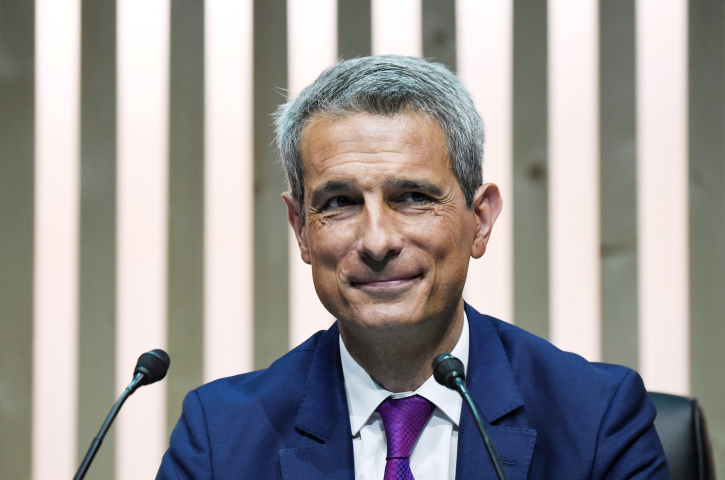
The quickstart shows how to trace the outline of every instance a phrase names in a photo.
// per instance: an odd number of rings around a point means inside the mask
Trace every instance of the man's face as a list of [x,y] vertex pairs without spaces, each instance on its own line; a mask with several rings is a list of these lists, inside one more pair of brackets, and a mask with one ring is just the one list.
[[[378,329],[383,332],[423,324],[436,318],[450,317],[459,309],[470,256],[481,257],[493,222],[501,206],[496,186],[479,187],[475,209],[467,209],[463,194],[449,163],[445,135],[436,122],[421,114],[386,116],[359,113],[336,119],[317,118],[310,121],[303,132],[301,146],[304,175],[306,220],[302,221],[297,203],[288,194],[284,196],[304,261],[311,264],[315,288],[323,304],[338,319],[343,330]],[[492,195],[498,203],[493,216],[490,206]]]

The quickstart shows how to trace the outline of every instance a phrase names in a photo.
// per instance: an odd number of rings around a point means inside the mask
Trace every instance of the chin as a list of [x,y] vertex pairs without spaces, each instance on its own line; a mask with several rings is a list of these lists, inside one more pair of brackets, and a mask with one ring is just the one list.
[[383,304],[375,304],[360,306],[354,309],[351,316],[349,317],[349,321],[362,328],[390,332],[417,326],[425,320],[426,316],[418,304],[407,303]]

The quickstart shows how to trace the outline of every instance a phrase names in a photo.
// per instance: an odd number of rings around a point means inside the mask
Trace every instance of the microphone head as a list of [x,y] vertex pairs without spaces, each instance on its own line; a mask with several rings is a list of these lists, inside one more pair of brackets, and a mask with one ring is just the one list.
[[434,360],[433,365],[434,377],[438,383],[451,389],[456,390],[455,379],[458,378],[465,380],[465,375],[463,363],[459,359],[448,353],[438,355]]
[[146,385],[154,383],[164,378],[170,365],[170,359],[167,353],[160,349],[156,349],[143,354],[139,358],[134,373],[134,377],[139,373],[145,375],[139,385]]

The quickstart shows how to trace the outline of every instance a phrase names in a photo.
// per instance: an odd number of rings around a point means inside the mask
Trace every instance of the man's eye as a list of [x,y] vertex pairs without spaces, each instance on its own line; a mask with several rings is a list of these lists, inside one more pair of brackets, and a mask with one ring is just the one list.
[[407,192],[402,196],[401,200],[405,202],[414,203],[429,203],[432,199],[427,195],[420,192]]
[[354,203],[349,197],[343,196],[337,196],[332,198],[327,202],[325,206],[326,208],[339,209],[345,208],[350,206]]

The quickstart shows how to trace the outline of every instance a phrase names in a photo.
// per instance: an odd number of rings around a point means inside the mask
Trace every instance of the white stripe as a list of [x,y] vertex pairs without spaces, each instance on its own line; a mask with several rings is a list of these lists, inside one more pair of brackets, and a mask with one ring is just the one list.
[[77,467],[78,313],[79,186],[80,172],[79,150],[80,42],[80,0],[36,0],[36,113],[34,313],[34,338],[32,432],[32,479],[46,480],[71,478]]
[[496,223],[484,257],[471,262],[464,294],[466,301],[481,311],[509,322],[513,322],[513,220],[512,121],[513,0],[457,0],[456,5],[457,60],[459,76],[473,97],[486,125],[486,138],[484,168],[484,181],[499,184],[504,200],[504,208]]
[[417,56],[422,56],[422,5],[421,0],[371,0],[372,36],[372,51],[373,55],[390,54]]
[[253,220],[254,190],[252,122],[252,47],[253,37],[251,0],[207,0],[205,4],[205,152],[204,323],[204,380],[209,381],[217,378],[253,370]]
[[640,342],[640,370],[648,389],[683,394],[689,393],[689,344],[688,223],[687,108],[687,2],[683,0],[646,0],[636,2],[638,171],[638,251]]
[[[117,95],[118,114],[117,213],[117,351],[116,378],[117,394],[121,393],[131,379],[138,356],[148,350],[165,347],[167,307],[168,155],[169,39],[169,0],[120,0],[117,7],[118,90]],[[165,419],[166,385],[162,383],[140,389],[126,404],[123,412],[116,421],[116,477],[120,480],[154,478],[167,442]]]
[[599,181],[598,2],[594,0],[550,0],[548,4],[549,25],[549,204],[550,286],[550,329],[552,341],[562,349],[575,352],[590,360],[599,360],[601,356],[601,331]]
[[[288,28],[288,58],[289,92],[290,98],[295,96],[305,87],[313,82],[321,72],[335,61],[337,53],[336,45],[337,31],[337,0],[287,0]],[[329,328],[334,319],[321,303],[314,288],[311,267],[301,260],[299,248],[293,230],[289,228],[289,268],[290,310],[289,343],[290,348],[295,347],[317,331]]]

